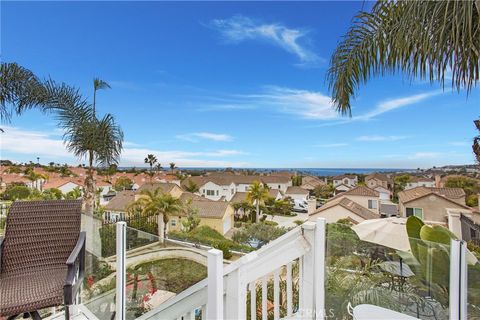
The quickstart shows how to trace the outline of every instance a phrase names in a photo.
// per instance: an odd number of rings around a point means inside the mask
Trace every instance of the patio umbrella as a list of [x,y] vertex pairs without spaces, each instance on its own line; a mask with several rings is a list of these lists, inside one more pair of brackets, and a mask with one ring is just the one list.
[[[364,241],[369,242],[405,252],[410,252],[410,244],[406,228],[406,218],[390,217],[392,218],[383,218],[366,220],[352,227],[360,239]],[[467,262],[470,264],[474,264],[478,262],[478,259],[467,249]]]
[[402,251],[410,251],[410,245],[406,229],[406,218],[391,217],[391,218],[372,219],[364,221],[352,227],[352,228],[361,240],[381,245],[387,247]]

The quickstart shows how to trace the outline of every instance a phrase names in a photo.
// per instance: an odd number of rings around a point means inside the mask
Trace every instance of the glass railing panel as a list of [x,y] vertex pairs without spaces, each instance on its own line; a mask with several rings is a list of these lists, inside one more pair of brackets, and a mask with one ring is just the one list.
[[126,245],[127,249],[126,262],[126,319],[134,319],[146,313],[159,307],[165,302],[207,277],[207,250],[183,245],[177,241],[162,240],[158,236],[142,231],[127,227],[127,238]]
[[[372,230],[375,234],[375,242],[362,241],[349,225],[335,224],[327,224],[326,281],[325,287],[326,301],[326,314],[335,319],[350,319],[352,307],[362,304],[373,305],[422,319],[448,319],[449,297],[449,254],[450,250],[449,246],[416,239],[409,239],[405,233],[404,238],[396,241],[391,241],[395,235],[379,230]],[[394,243],[403,243],[402,250],[396,249],[388,246],[400,247]]]
[[468,319],[480,319],[480,262],[478,261],[480,258],[480,239],[475,239],[467,242],[467,246],[472,255],[469,258],[467,255],[467,266],[468,270],[467,277],[467,303]]
[[106,224],[99,218],[95,215],[93,216],[82,214],[82,231],[86,231],[86,257],[85,276],[82,289],[81,298],[81,303],[86,307],[100,320],[109,320],[115,318],[116,284],[116,226],[114,223]]

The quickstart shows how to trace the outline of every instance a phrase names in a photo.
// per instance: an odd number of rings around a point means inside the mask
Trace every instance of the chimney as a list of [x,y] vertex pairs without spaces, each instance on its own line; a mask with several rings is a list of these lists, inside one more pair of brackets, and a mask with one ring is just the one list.
[[441,176],[437,174],[436,176],[435,174],[435,187],[440,188],[441,186]]
[[309,199],[307,201],[307,212],[309,215],[316,211],[316,198],[314,197],[309,197]]
[[480,211],[480,194],[477,194],[478,204],[477,203],[478,207],[477,209]]

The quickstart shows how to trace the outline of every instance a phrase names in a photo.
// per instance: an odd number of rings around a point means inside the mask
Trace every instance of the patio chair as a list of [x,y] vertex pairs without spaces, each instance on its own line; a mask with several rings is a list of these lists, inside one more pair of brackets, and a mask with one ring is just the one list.
[[50,200],[48,201],[28,201],[14,202],[7,217],[7,221],[4,239],[0,239],[0,317],[7,317],[13,319],[22,314],[26,317],[30,316],[34,319],[41,319],[38,310],[51,307],[65,305],[65,317],[69,319],[69,306],[75,303],[78,290],[83,279],[85,262],[85,232],[80,232],[81,208],[81,200]]

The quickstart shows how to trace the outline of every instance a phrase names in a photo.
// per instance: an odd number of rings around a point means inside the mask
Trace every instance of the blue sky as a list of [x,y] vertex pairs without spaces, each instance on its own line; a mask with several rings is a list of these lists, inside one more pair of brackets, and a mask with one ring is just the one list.
[[[325,79],[329,58],[354,16],[362,6],[362,2],[308,2],[298,3],[276,2],[197,3],[123,2],[1,2],[1,61],[16,62],[32,70],[41,77],[50,77],[79,87],[86,97],[92,97],[92,79],[97,76],[108,82],[113,89],[98,92],[97,100],[99,113],[113,113],[125,132],[125,146],[120,165],[142,165],[146,153],[154,153],[164,165],[172,161],[181,166],[287,167],[378,167],[413,168],[437,165],[473,163],[471,140],[476,133],[472,122],[479,114],[480,92],[478,88],[469,94],[452,92],[448,84],[444,93],[439,87],[419,80],[412,83],[400,75],[374,79],[361,88],[353,104],[353,119],[342,117],[332,110]],[[35,161],[38,155],[45,164],[51,161],[74,163],[85,162],[68,155],[61,141],[61,135],[52,116],[30,111],[3,126],[6,132],[1,136],[1,158],[19,161]]]

